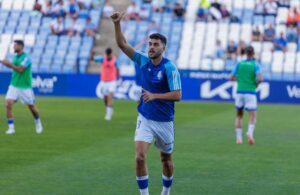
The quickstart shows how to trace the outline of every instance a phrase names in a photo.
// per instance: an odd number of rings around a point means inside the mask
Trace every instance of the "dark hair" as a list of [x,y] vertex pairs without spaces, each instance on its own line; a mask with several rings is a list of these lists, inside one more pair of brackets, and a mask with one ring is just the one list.
[[24,47],[24,41],[22,40],[14,40],[14,44],[15,43],[23,47]]
[[106,55],[111,55],[112,53],[112,49],[111,48],[107,48],[106,51]]
[[246,55],[251,57],[254,56],[254,48],[251,46],[247,46],[245,49],[245,51]]
[[150,35],[149,38],[152,39],[157,39],[161,40],[161,41],[165,46],[167,43],[167,38],[163,35],[159,33],[154,33]]

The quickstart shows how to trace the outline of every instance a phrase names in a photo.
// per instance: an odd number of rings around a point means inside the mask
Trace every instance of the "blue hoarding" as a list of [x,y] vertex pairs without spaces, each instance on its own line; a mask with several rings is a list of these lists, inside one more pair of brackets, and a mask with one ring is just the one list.
[[[89,97],[93,98],[102,97],[101,90],[98,85],[99,81],[99,75],[75,74],[33,74],[33,87],[36,95],[49,96],[81,97]],[[235,95],[236,83],[228,81],[228,73],[187,72],[181,72],[183,100],[208,101],[233,101]],[[268,81],[267,81],[258,86],[258,98],[260,102],[279,103],[283,103],[300,104],[300,82]],[[139,89],[135,84],[133,77],[126,77],[123,81],[119,83],[115,95],[116,98],[121,99],[136,99]],[[9,73],[0,73],[0,94],[5,94],[9,84],[11,76]]]

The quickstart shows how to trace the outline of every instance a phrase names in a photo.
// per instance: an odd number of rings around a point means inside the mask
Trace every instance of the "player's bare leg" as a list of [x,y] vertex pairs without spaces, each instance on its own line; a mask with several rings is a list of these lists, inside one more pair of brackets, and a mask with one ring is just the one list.
[[106,111],[105,120],[111,120],[113,113],[113,93],[110,93],[106,96],[104,97],[106,98],[105,101],[106,107]]
[[42,133],[43,129],[42,124],[40,118],[39,112],[36,106],[34,105],[28,105],[28,107],[32,114],[35,120],[35,126],[37,135],[38,134]]
[[146,161],[147,159],[147,154],[150,144],[146,142],[138,141],[136,141],[135,144],[135,153],[136,173],[136,177],[138,185],[140,190],[140,194],[143,195],[147,195],[149,194],[148,187],[148,174]]
[[7,100],[6,101],[6,113],[8,125],[9,127],[7,131],[6,130],[6,134],[14,134],[15,132],[14,123],[13,114],[13,110],[14,100],[9,99]]
[[238,109],[236,115],[235,125],[236,131],[235,129],[236,133],[236,144],[242,144],[243,141],[242,136],[242,123],[243,113],[243,109]]
[[162,195],[169,195],[173,179],[174,165],[172,159],[172,154],[169,154],[161,152],[160,157],[161,155],[162,169],[163,174],[162,176],[163,184],[163,188],[161,194]]
[[249,119],[248,130],[247,134],[248,138],[248,142],[251,146],[252,145],[255,143],[254,137],[253,133],[254,135],[254,131],[256,122],[256,111],[249,111]]

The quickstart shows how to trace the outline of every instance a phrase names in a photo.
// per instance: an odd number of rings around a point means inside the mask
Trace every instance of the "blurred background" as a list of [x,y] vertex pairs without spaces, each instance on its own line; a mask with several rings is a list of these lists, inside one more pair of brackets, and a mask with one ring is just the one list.
[[[220,85],[220,83],[214,84],[214,79],[221,80],[227,79],[229,73],[240,60],[245,59],[244,50],[246,46],[251,44],[255,48],[256,58],[260,62],[264,77],[270,83],[269,91],[278,86],[288,93],[287,86],[281,86],[286,82],[293,82],[289,87],[290,95],[299,93],[299,86],[294,86],[300,79],[300,1],[296,0],[147,0],[122,1],[112,0],[71,0],[67,1],[59,0],[1,0],[0,25],[0,57],[9,59],[13,58],[12,41],[16,39],[23,39],[25,43],[25,50],[32,57],[32,70],[35,75],[34,79],[36,88],[41,88],[41,82],[59,85],[60,90],[53,89],[51,93],[46,89],[36,89],[36,93],[43,95],[68,95],[62,88],[67,90],[71,84],[58,84],[68,77],[83,81],[79,84],[84,85],[84,78],[92,86],[88,89],[94,93],[87,93],[83,92],[76,95],[86,97],[95,96],[94,89],[97,84],[96,77],[100,71],[100,64],[94,61],[95,56],[103,55],[106,48],[111,47],[117,57],[122,76],[133,82],[124,83],[123,89],[134,84],[135,67],[129,58],[116,47],[112,22],[109,17],[114,11],[126,11],[127,15],[122,24],[123,31],[130,44],[140,51],[147,52],[147,41],[148,35],[154,32],[160,32],[168,38],[168,44],[165,56],[175,63],[182,74],[184,85],[194,79],[198,84],[192,86],[198,89],[202,79],[210,79],[213,85]],[[203,98],[200,90],[196,90],[195,95],[185,90],[183,98],[197,100]],[[1,78],[5,78],[6,73],[11,71],[7,68],[0,65]],[[275,98],[272,102],[288,98],[288,94],[286,97]],[[7,87],[1,86],[0,92],[5,93]],[[122,94],[117,97],[127,96]]]

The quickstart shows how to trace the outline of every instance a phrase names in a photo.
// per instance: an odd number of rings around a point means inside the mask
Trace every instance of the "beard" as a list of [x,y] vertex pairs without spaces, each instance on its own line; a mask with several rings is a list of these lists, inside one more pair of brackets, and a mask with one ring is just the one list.
[[158,58],[162,55],[161,54],[160,52],[154,53],[156,52],[152,53],[151,51],[151,56],[149,52],[148,54],[148,57],[153,60]]

